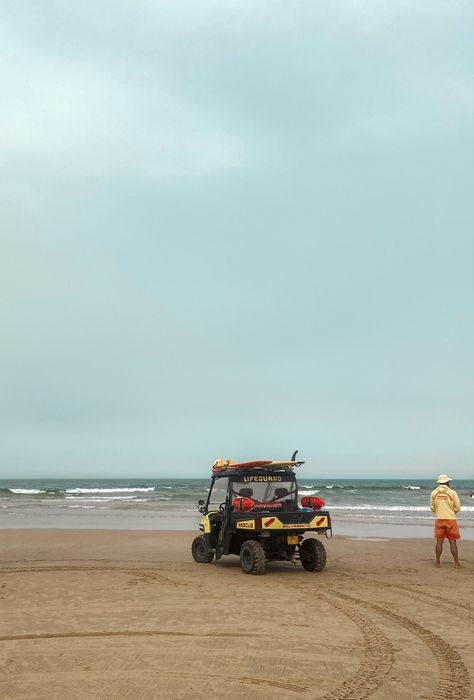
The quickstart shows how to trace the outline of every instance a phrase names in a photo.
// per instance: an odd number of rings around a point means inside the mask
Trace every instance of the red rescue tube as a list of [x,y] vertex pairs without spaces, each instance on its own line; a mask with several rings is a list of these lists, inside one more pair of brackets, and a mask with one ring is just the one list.
[[248,512],[254,507],[255,503],[252,498],[244,497],[238,497],[233,499],[233,506],[234,510],[239,511]]
[[301,500],[301,505],[304,507],[308,507],[314,510],[320,510],[325,504],[324,500],[316,496],[304,496]]

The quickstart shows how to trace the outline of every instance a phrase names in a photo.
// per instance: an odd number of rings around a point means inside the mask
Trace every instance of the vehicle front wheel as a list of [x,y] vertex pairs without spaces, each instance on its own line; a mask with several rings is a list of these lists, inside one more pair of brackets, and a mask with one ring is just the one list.
[[199,563],[211,563],[214,557],[214,552],[209,549],[205,536],[202,535],[195,538],[192,544],[192,555],[195,561]]
[[260,575],[265,573],[265,553],[261,544],[254,540],[249,540],[243,544],[240,550],[240,563],[242,571],[247,574]]
[[308,571],[320,572],[325,568],[327,557],[325,548],[320,540],[313,538],[305,539],[300,546],[300,558],[302,566]]

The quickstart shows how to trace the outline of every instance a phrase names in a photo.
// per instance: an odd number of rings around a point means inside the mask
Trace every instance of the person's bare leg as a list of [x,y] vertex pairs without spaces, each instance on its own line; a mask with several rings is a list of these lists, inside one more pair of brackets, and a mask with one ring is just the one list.
[[451,540],[449,541],[452,557],[453,555],[454,563],[454,567],[457,568],[463,568],[459,561],[458,550],[456,540]]
[[441,561],[440,560],[444,542],[444,538],[438,538],[436,544],[435,550],[436,556],[436,561],[435,565],[438,567],[442,566],[441,565]]

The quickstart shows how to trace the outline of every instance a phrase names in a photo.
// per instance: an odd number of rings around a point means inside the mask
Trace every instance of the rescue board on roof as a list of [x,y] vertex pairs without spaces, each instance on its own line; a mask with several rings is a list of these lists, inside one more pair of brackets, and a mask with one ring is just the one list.
[[225,462],[223,460],[219,459],[214,462],[213,467],[213,471],[217,471],[235,469],[248,469],[257,468],[268,467],[272,464],[272,460],[263,460],[241,463],[235,463],[230,459]]
[[235,463],[231,458],[224,462],[221,458],[215,460],[211,471],[216,472],[224,470],[234,470],[257,469],[274,469],[276,470],[291,469],[305,463],[303,461],[291,460],[280,461],[268,460],[259,460],[240,463]]
[[274,468],[279,469],[290,468],[302,465],[305,462],[293,460],[288,460],[290,461],[273,461],[269,463],[268,468]]

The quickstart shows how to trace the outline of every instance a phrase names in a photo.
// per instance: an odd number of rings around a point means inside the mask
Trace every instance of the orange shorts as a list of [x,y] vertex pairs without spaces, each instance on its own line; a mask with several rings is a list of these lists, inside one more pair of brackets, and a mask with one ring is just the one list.
[[435,522],[434,536],[436,539],[440,539],[457,540],[461,538],[457,522],[457,520],[453,519],[436,519]]

